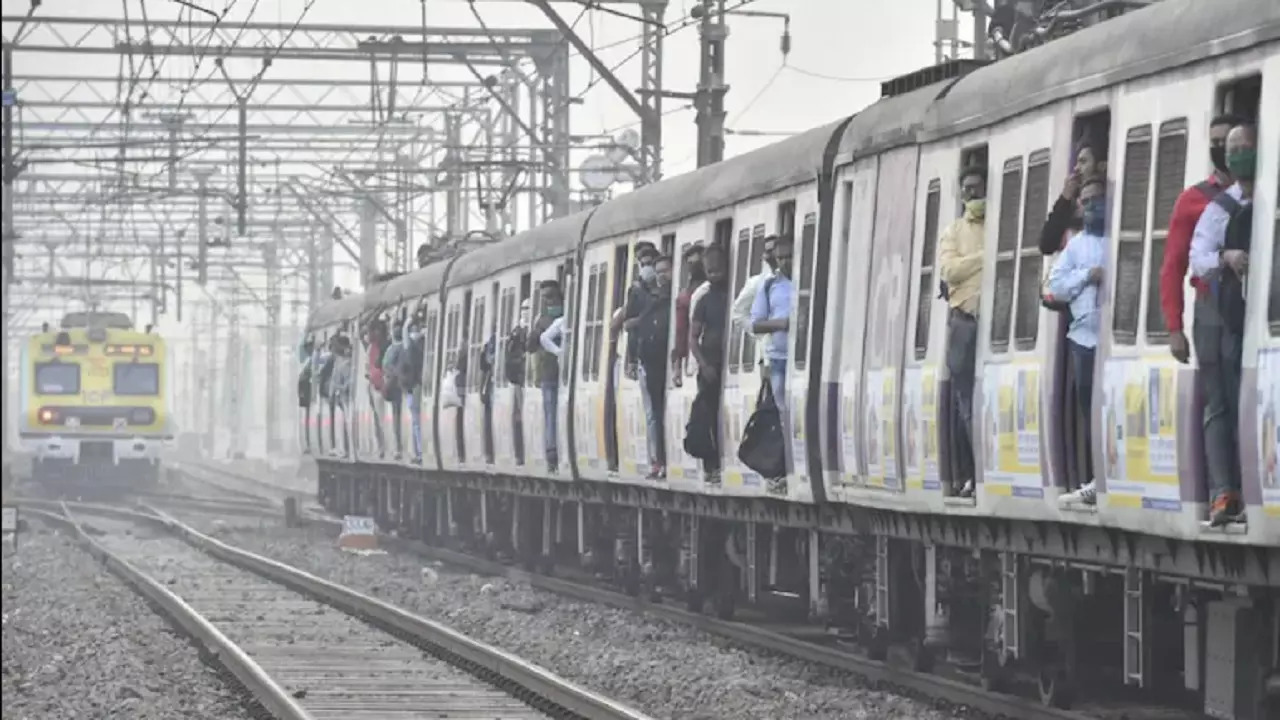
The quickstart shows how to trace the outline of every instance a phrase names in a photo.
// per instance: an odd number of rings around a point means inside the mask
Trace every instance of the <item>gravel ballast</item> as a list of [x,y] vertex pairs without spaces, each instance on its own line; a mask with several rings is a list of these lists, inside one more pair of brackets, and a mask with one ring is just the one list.
[[235,529],[225,526],[213,531],[219,539],[370,594],[392,604],[445,623],[474,638],[502,648],[594,690],[660,718],[687,720],[858,720],[940,720],[957,717],[920,701],[860,686],[858,680],[811,663],[738,646],[692,628],[635,613],[569,599],[501,579],[454,573],[407,554],[357,555],[339,550],[332,534],[316,529]]
[[252,717],[237,686],[224,681],[216,670],[201,663],[196,647],[180,636],[132,590],[63,534],[34,523],[21,534],[16,552],[6,546],[3,562],[3,717],[16,719],[59,718],[201,719],[230,720]]

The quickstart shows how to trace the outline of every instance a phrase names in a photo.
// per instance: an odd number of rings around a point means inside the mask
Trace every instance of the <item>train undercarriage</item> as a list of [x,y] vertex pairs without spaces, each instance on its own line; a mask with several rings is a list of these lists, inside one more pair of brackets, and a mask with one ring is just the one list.
[[[678,494],[637,492],[603,484],[575,483],[572,498],[557,484],[514,478],[461,479],[449,486],[423,483],[419,472],[390,466],[382,473],[339,463],[319,463],[318,501],[332,513],[372,516],[383,531],[518,564],[531,571],[587,575],[629,593],[730,619],[760,622],[805,639],[862,650],[868,657],[1036,698],[1044,704],[1064,708],[1093,705],[1178,708],[1191,717],[1261,720],[1280,712],[1280,583],[1274,550],[1237,546],[1176,546],[1176,540],[1135,538],[1122,533],[1080,535],[1061,528],[1030,527],[1022,534],[998,520],[975,518],[973,523],[946,528],[947,520],[852,509],[844,522],[756,501],[681,498]],[[707,500],[697,509],[680,505]]]
[[110,498],[133,492],[150,490],[159,484],[162,474],[162,463],[155,443],[137,439],[115,440],[70,440],[62,438],[54,438],[43,441],[31,459],[31,477],[33,484],[44,492],[66,497],[93,498]]

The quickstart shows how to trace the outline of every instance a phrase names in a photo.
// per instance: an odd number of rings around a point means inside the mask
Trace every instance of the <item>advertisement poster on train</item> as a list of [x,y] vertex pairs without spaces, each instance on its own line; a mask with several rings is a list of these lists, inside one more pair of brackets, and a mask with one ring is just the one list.
[[897,452],[895,407],[896,389],[896,377],[893,369],[868,372],[866,401],[864,405],[864,423],[863,428],[868,468],[867,483],[870,488],[897,490],[901,488],[896,461]]
[[936,368],[908,368],[904,375],[903,400],[903,423],[904,463],[908,489],[936,490],[941,488],[938,470],[936,431]]
[[975,433],[975,439],[982,438],[982,456],[985,469],[984,482],[987,493],[1024,498],[1043,498],[1040,457],[1039,409],[1040,385],[1038,368],[1026,365],[986,365],[983,378],[984,411],[982,415],[982,434]]
[[806,395],[802,392],[789,392],[790,398],[790,412],[788,418],[789,432],[791,439],[791,460],[792,474],[798,477],[804,478],[808,476],[807,463],[807,452],[805,436],[806,428],[805,424],[806,402]]
[[1257,418],[1260,479],[1264,512],[1270,517],[1280,517],[1280,348],[1270,348],[1259,351],[1258,372]]
[[880,420],[883,392],[883,384],[880,371],[868,370],[866,374],[866,378],[861,431],[863,438],[863,450],[866,468],[865,478],[868,485],[876,485],[875,478],[883,478],[883,468],[880,437],[881,429]]
[[841,415],[840,419],[842,472],[841,483],[845,485],[854,485],[865,474],[864,463],[857,428],[857,399],[859,388],[856,371],[846,371],[843,376],[840,387],[841,397]]
[[1176,368],[1162,358],[1127,358],[1110,360],[1105,366],[1103,382],[1104,398],[1102,415],[1104,466],[1109,503],[1115,506],[1179,512],[1181,505],[1175,446]]

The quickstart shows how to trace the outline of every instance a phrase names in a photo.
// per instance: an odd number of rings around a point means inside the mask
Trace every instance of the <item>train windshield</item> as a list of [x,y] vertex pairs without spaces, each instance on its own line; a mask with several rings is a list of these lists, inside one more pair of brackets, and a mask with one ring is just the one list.
[[64,363],[38,363],[35,370],[36,393],[43,395],[74,395],[80,393],[80,365]]
[[158,395],[159,391],[158,383],[159,373],[157,364],[119,363],[114,366],[114,394],[119,395],[146,396]]

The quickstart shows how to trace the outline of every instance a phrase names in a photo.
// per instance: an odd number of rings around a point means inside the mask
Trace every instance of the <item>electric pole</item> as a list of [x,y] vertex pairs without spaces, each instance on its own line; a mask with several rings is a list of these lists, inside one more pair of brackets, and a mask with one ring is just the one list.
[[700,77],[695,98],[698,131],[697,144],[697,166],[701,167],[723,161],[725,141],[725,119],[724,98],[728,88],[725,82],[724,52],[728,29],[725,21],[726,15],[725,0],[699,0],[703,4],[698,5],[691,11],[691,15],[700,19],[701,60],[700,65]]

